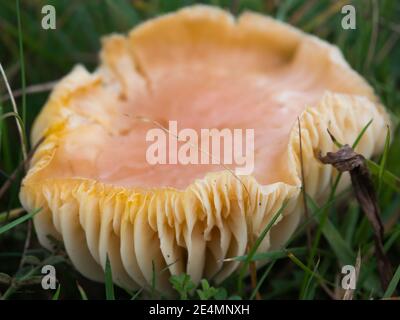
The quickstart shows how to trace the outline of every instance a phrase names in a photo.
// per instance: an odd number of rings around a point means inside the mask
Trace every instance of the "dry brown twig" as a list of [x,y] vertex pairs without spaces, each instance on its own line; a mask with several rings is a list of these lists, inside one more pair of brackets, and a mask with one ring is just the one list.
[[[52,90],[58,81],[57,79],[56,81],[54,81],[43,83],[33,85],[26,87],[25,92],[25,94],[29,94],[45,92]],[[20,97],[24,92],[21,88],[17,90],[13,91],[12,94],[14,98]],[[0,100],[0,102],[4,102],[10,100],[11,98],[9,94],[5,95],[3,95]]]

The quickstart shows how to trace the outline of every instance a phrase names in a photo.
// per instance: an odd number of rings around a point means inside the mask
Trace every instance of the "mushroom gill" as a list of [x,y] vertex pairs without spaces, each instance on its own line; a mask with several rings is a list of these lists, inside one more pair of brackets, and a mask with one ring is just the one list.
[[[281,247],[296,228],[302,213],[300,190],[301,184],[298,118],[301,128],[304,177],[309,195],[319,201],[329,192],[331,180],[336,173],[331,167],[320,164],[314,153],[334,150],[327,128],[342,142],[352,143],[364,126],[373,119],[356,150],[366,157],[379,153],[384,142],[385,126],[390,121],[370,86],[348,66],[337,48],[288,25],[254,13],[245,13],[236,19],[223,10],[205,6],[194,6],[149,21],[133,29],[128,36],[112,35],[104,39],[100,67],[91,74],[80,65],[59,82],[36,121],[32,133],[32,144],[45,137],[34,155],[30,168],[21,188],[20,198],[25,209],[43,208],[33,221],[42,245],[51,249],[50,235],[62,241],[73,263],[80,272],[91,279],[102,281],[106,258],[110,258],[114,282],[129,289],[151,284],[153,264],[158,278],[156,282],[160,290],[169,291],[169,275],[187,272],[196,283],[203,277],[221,281],[234,271],[239,262],[224,262],[225,258],[243,255],[250,240],[256,238],[284,203],[288,205],[260,246],[259,252]],[[177,121],[179,128],[192,128],[199,134],[202,128],[254,129],[254,172],[250,175],[235,176],[232,172],[234,164],[174,164],[152,165],[146,159],[146,132],[160,124],[164,126],[171,120]],[[348,184],[348,179],[342,179],[341,189]]]

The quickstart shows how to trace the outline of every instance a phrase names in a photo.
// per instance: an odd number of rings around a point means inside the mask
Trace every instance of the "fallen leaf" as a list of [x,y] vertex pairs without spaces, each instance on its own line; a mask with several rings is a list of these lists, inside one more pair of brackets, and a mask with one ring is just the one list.
[[389,260],[383,249],[383,241],[384,229],[380,215],[380,211],[373,183],[365,159],[362,155],[357,153],[348,145],[344,145],[336,152],[328,152],[326,156],[319,155],[320,161],[325,164],[331,164],[340,172],[349,172],[354,192],[357,200],[359,204],[372,226],[374,234],[375,246],[375,254],[377,259],[378,269],[383,290],[386,290],[392,275],[392,268]]

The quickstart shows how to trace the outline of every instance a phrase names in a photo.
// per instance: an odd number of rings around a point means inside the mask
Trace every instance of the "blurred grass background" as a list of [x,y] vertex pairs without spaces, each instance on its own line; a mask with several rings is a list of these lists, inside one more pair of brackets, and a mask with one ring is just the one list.
[[[188,0],[86,0],[20,0],[19,7],[22,37],[19,37],[17,0],[2,0],[0,4],[0,60],[15,95],[20,114],[23,118],[26,134],[29,135],[31,124],[47,99],[52,83],[69,72],[76,63],[83,63],[90,71],[97,67],[101,36],[114,32],[126,32],[142,21],[196,3],[210,4],[227,9],[236,15],[245,10],[257,11],[289,23],[339,46],[350,65],[366,78],[392,114],[395,121],[400,114],[400,2],[396,0],[231,0],[192,1]],[[359,248],[361,253],[361,273],[355,295],[356,299],[381,298],[385,295],[380,287],[375,258],[371,252],[374,237],[368,223],[348,190],[346,201],[335,201],[328,206],[331,232],[323,232],[323,237],[318,246],[318,258],[312,259],[307,269],[286,256],[281,259],[274,259],[258,272],[260,294],[263,299],[299,298],[306,299],[325,299],[340,294],[334,290],[340,282],[338,277],[343,260],[343,251],[349,252],[354,259]],[[26,222],[0,235],[0,292],[4,298],[51,298],[55,292],[40,289],[40,266],[45,263],[57,264],[57,274],[60,286],[60,298],[105,298],[104,284],[94,283],[80,276],[69,263],[61,245],[59,251],[51,254],[39,246],[30,226]],[[400,261],[400,194],[385,183],[379,195],[379,202],[386,228],[385,245],[395,271]],[[9,117],[0,121],[0,182],[3,186],[22,160],[21,146],[14,117]],[[18,191],[22,173],[18,172],[10,187],[0,199],[0,227],[19,213]],[[388,150],[386,168],[396,175],[400,175],[400,141],[398,130],[391,133],[392,144]],[[238,292],[236,287],[237,273],[220,286],[235,298],[250,298],[252,291],[249,279],[245,279],[244,292]],[[339,12],[344,4],[355,5],[357,16],[356,30],[343,30],[340,25],[343,15]],[[49,3],[57,9],[57,30],[45,30],[41,29],[42,7]],[[303,248],[306,242],[304,232],[299,232],[290,245],[296,248],[296,258],[306,266],[310,253]],[[3,80],[0,80],[0,107],[3,114],[13,111]],[[115,296],[122,299],[150,297],[143,293],[135,294],[116,288]],[[25,81],[28,93],[24,99],[19,94]],[[332,246],[332,239],[343,245],[338,247]],[[318,276],[313,275],[309,270],[317,272]]]

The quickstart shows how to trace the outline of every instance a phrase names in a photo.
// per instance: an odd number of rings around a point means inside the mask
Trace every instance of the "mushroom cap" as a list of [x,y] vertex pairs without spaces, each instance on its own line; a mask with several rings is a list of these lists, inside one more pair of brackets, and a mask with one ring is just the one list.
[[[168,280],[171,274],[188,273],[195,283],[204,277],[221,282],[238,267],[239,262],[223,260],[245,254],[247,246],[257,238],[282,206],[288,204],[262,242],[258,251],[276,249],[284,245],[294,231],[302,216],[301,187],[303,169],[307,193],[319,202],[329,193],[332,178],[338,173],[330,166],[321,165],[315,153],[336,150],[327,129],[341,142],[352,143],[366,124],[373,119],[356,149],[367,158],[382,151],[386,126],[391,122],[371,88],[345,61],[336,47],[281,22],[258,14],[246,12],[237,19],[225,11],[212,7],[195,5],[148,21],[133,29],[128,36],[112,35],[104,39],[99,68],[92,73],[79,65],[57,84],[34,125],[31,138],[33,144],[44,138],[33,156],[29,170],[21,185],[20,198],[25,210],[42,209],[33,219],[40,243],[51,249],[50,236],[63,241],[66,250],[75,267],[85,276],[96,281],[103,281],[107,255],[110,260],[115,284],[128,288],[149,287],[152,282],[154,265],[158,289],[169,293],[170,287]],[[145,134],[155,123],[141,121],[145,117],[160,122],[173,119],[181,121],[183,128],[255,128],[255,169],[252,175],[235,176],[229,168],[216,165],[161,165],[152,167],[144,160]],[[345,188],[350,182],[345,176],[338,188]],[[300,132],[303,150],[300,154]]]

